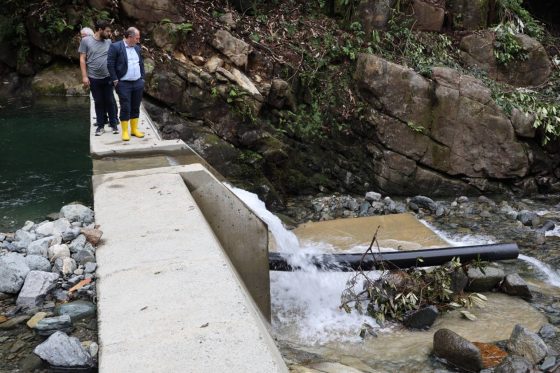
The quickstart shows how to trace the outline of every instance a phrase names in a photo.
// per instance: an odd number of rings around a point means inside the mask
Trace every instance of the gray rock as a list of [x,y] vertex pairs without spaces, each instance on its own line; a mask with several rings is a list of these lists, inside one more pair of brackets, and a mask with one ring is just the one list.
[[60,305],[55,308],[55,314],[60,315],[69,315],[73,323],[74,322],[86,318],[95,314],[96,312],[96,306],[92,303],[87,301],[81,300],[76,301]]
[[444,359],[451,364],[469,371],[480,371],[483,367],[481,352],[475,345],[449,329],[440,329],[434,334],[433,345],[434,354],[438,357]]
[[54,231],[54,223],[49,221],[47,221],[39,224],[35,230],[38,235],[43,236],[49,236],[53,235]]
[[524,373],[533,371],[533,365],[526,359],[520,356],[510,355],[505,358],[494,370],[494,373],[519,373],[523,372]]
[[14,244],[18,249],[26,249],[36,238],[36,234],[21,229],[16,231],[15,237]]
[[403,324],[407,327],[413,329],[422,329],[420,330],[429,329],[433,325],[439,314],[438,308],[432,305],[432,306],[425,307],[418,310],[411,311],[404,316]]
[[521,356],[527,359],[533,364],[539,363],[547,354],[548,348],[544,341],[535,333],[518,324],[514,328],[510,337],[507,343],[507,347],[513,354]]
[[94,212],[89,208],[80,204],[71,204],[63,207],[60,211],[60,216],[67,219],[71,222],[79,221],[84,224],[91,224],[94,220]]
[[365,200],[369,202],[380,201],[382,196],[381,194],[376,192],[370,191],[365,194]]
[[494,206],[496,206],[496,203],[492,200],[489,198],[485,196],[479,196],[478,198],[478,202],[481,203],[483,203],[493,207]]
[[547,371],[552,368],[556,365],[557,358],[554,356],[550,356],[546,357],[542,364],[538,367],[543,371]]
[[555,338],[558,332],[558,328],[548,323],[543,325],[539,331],[539,335],[543,338],[548,339]]
[[27,254],[30,255],[38,255],[42,256],[46,258],[48,254],[48,249],[51,244],[51,243],[54,238],[53,236],[48,236],[31,242],[27,249]]
[[0,257],[0,292],[14,294],[19,292],[24,283],[25,278],[30,270],[23,256],[16,253],[9,253]]
[[493,289],[502,281],[505,276],[504,270],[498,268],[492,267],[486,267],[483,274],[479,268],[469,268],[467,273],[469,280],[466,290],[470,291],[479,292],[484,292],[489,291]]
[[366,216],[368,215],[368,211],[371,206],[372,205],[368,202],[363,202],[360,206],[358,214],[360,215],[358,216]]
[[88,262],[87,264],[86,262],[84,269],[85,273],[94,273],[97,267],[97,264],[92,262]]
[[435,202],[430,198],[423,196],[420,195],[413,197],[410,202],[413,203],[419,207],[425,209],[432,211],[430,212],[434,212],[437,210],[437,206]]
[[234,37],[228,32],[224,30],[218,30],[215,34],[212,43],[214,47],[225,55],[237,66],[242,68],[246,67],[248,60],[248,56],[252,51],[251,46],[243,41]]
[[61,244],[57,245],[54,245],[48,248],[48,258],[52,261],[58,258],[70,257],[70,252],[69,247],[65,244]]
[[75,285],[85,277],[81,275],[75,275],[73,276],[67,280],[67,282],[70,286],[74,286]]
[[515,273],[516,274],[508,274],[505,278],[502,284],[502,289],[506,294],[515,296],[519,296],[526,299],[531,299],[532,295],[527,284],[519,275]]
[[518,213],[517,220],[519,220],[523,225],[528,226],[537,227],[540,223],[540,217],[534,212],[526,210],[523,210]]
[[5,240],[6,239],[6,235],[5,235],[1,233],[0,234],[0,242]]
[[69,299],[68,291],[66,291],[62,289],[55,289],[52,294],[53,296],[57,301],[64,302],[68,301]]
[[50,272],[51,270],[51,265],[48,259],[40,255],[28,255],[24,258],[31,271],[37,270],[40,271]]
[[24,231],[30,232],[32,229],[34,225],[34,222],[32,221],[26,221],[24,225],[24,227],[20,228]]
[[61,273],[64,277],[70,275],[76,270],[77,266],[75,260],[71,258],[65,257],[60,257],[55,260],[54,265],[52,269],[53,272]]
[[94,263],[96,262],[95,255],[91,252],[88,250],[82,250],[72,255],[73,259],[75,260],[78,265],[84,265],[91,262]]
[[59,274],[40,271],[30,271],[26,277],[25,282],[20,292],[16,301],[17,305],[27,309],[28,308],[36,307],[41,305],[48,292],[54,288],[59,277]]
[[86,239],[85,235],[81,234],[73,240],[69,245],[69,248],[71,253],[75,253],[79,251],[84,249],[84,245],[86,244]]
[[548,220],[543,223],[543,224],[539,229],[539,231],[544,232],[552,230],[555,228],[556,222],[551,220]]
[[66,367],[81,367],[92,366],[93,362],[90,356],[83,348],[77,338],[68,336],[64,333],[60,332],[56,332],[50,336],[47,340],[34,349],[34,353],[53,366]]
[[56,220],[53,223],[53,234],[56,235],[60,235],[72,226],[69,220],[65,218],[61,218]]
[[460,196],[457,200],[457,202],[461,204],[465,203],[469,201],[469,198],[466,196]]
[[71,332],[73,328],[70,315],[61,315],[61,316],[46,318],[43,319],[38,322],[35,328],[38,335],[47,336],[60,331],[67,332]]
[[445,215],[446,211],[445,207],[442,205],[437,205],[436,212],[435,210],[435,215],[438,217]]
[[69,228],[63,232],[61,236],[62,236],[63,241],[67,242],[70,241],[74,240],[80,233],[80,228]]

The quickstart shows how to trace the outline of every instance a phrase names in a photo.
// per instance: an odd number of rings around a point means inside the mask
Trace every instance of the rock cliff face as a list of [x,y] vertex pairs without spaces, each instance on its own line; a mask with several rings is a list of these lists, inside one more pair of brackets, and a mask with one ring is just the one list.
[[[251,15],[252,4],[235,3],[250,13],[238,12],[222,0],[218,9],[212,1],[190,2],[179,0],[86,0],[92,9],[105,10],[119,19],[113,28],[119,32],[131,25],[137,25],[142,31],[147,74],[145,93],[167,109],[149,105],[164,137],[183,139],[199,152],[222,174],[247,188],[258,192],[271,203],[280,202],[282,195],[334,191],[359,193],[374,188],[393,194],[425,193],[431,195],[477,194],[525,189],[531,191],[557,185],[560,174],[558,155],[554,144],[543,147],[539,146],[540,132],[533,127],[536,115],[515,109],[509,114],[497,106],[490,90],[482,81],[468,74],[469,69],[484,71],[489,78],[521,87],[542,85],[552,75],[552,65],[545,49],[538,41],[522,34],[515,35],[527,58],[507,66],[498,65],[493,52],[495,37],[492,31],[467,31],[484,29],[491,18],[490,2],[454,0],[416,0],[408,2],[414,18],[412,29],[439,31],[447,27],[459,30],[455,40],[460,47],[462,69],[432,66],[429,77],[372,53],[355,55],[347,39],[337,39],[342,32],[327,20],[316,20],[290,27],[284,18],[301,11],[302,7],[274,9],[268,17]],[[5,96],[30,86],[39,94],[81,94],[77,58],[77,40],[66,29],[58,39],[51,40],[36,27],[38,20],[27,19],[30,54],[24,64],[0,52],[0,73],[6,83],[0,89],[0,95]],[[396,5],[394,1],[363,0],[357,6],[352,19],[360,22],[365,35],[387,28]],[[308,84],[309,77],[324,71],[323,90],[312,92]],[[305,38],[326,32],[317,49]],[[348,48],[343,54],[323,63],[335,48]],[[9,51],[14,42],[0,38],[0,51]],[[63,8],[69,13],[84,12],[78,4]],[[296,44],[311,50],[297,53]],[[335,128],[325,126],[325,122],[335,122]],[[314,122],[315,132],[305,132]]]

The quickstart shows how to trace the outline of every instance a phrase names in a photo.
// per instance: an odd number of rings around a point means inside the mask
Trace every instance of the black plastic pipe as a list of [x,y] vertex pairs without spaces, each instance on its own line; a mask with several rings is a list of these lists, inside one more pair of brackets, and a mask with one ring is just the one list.
[[[507,243],[505,244],[493,244],[457,247],[388,252],[361,254],[326,254],[310,256],[309,261],[319,269],[344,272],[360,270],[366,271],[377,269],[390,269],[433,266],[442,265],[450,261],[454,258],[459,258],[462,264],[472,260],[491,261],[514,259],[518,258],[519,250],[516,243]],[[289,257],[277,252],[270,252],[269,257],[269,269],[277,271],[291,271],[298,270],[298,267],[294,268],[288,262]]]

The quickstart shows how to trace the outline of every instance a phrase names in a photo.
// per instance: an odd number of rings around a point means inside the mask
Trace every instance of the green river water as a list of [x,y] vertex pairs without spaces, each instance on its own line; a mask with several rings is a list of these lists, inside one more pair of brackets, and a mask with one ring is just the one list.
[[89,207],[92,203],[91,173],[92,166],[89,154],[89,98],[52,97],[27,102],[17,101],[0,104],[0,232],[9,232],[20,228],[26,220],[39,222],[52,212],[58,212],[63,205],[77,200]]

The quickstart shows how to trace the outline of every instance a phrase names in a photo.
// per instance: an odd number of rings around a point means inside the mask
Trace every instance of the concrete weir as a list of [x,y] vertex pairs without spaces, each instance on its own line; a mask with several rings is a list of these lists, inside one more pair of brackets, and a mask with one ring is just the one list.
[[[142,109],[139,128],[147,134],[144,139],[132,138],[130,142],[122,142],[119,135],[107,132],[98,138],[91,134],[91,152],[97,173],[93,175],[95,220],[103,232],[103,239],[97,250],[97,279],[99,338],[99,372],[288,372],[287,368],[269,332],[270,304],[268,261],[268,231],[266,225],[256,216],[201,163],[160,167],[149,161],[150,168],[142,169],[141,156],[165,156],[179,152],[193,152],[181,141],[167,142],[161,139],[146,112]],[[132,154],[135,158],[130,170],[122,172],[122,164],[126,164]],[[107,157],[111,157],[116,172],[111,172],[111,167],[106,167]],[[105,167],[96,167],[95,162],[105,162]]]

